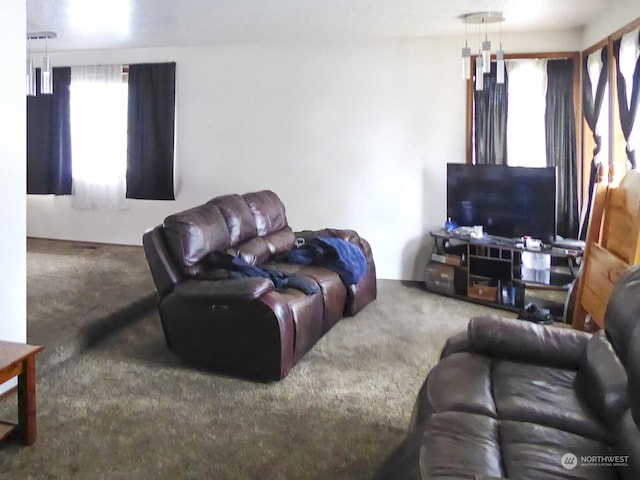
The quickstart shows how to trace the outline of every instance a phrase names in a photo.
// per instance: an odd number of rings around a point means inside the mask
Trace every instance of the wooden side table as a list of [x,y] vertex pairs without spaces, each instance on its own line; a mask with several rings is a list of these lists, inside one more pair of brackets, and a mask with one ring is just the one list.
[[32,445],[36,439],[36,389],[35,354],[43,349],[43,347],[5,341],[0,341],[0,384],[18,376],[18,382],[17,390],[18,396],[18,425],[0,420],[0,440],[15,434],[24,445]]

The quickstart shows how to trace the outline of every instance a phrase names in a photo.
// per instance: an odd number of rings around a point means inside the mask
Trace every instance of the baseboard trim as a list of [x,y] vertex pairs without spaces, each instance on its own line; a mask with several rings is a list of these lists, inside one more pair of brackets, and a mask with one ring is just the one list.
[[44,237],[27,236],[26,239],[39,240],[43,240],[45,241],[70,243],[79,245],[96,246],[111,246],[130,247],[143,248],[143,246],[138,244],[109,243],[107,242],[85,241],[79,240],[63,239]]
[[425,283],[424,281],[414,280],[399,280],[400,283],[405,286],[412,288],[420,288],[424,289]]

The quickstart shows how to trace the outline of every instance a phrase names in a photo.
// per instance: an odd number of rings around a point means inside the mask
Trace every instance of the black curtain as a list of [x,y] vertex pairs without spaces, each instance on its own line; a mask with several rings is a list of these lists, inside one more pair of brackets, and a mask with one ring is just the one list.
[[601,51],[601,55],[602,67],[596,88],[595,99],[592,93],[592,85],[588,70],[588,57],[585,57],[583,63],[583,110],[585,119],[592,132],[595,144],[591,163],[587,203],[587,207],[581,222],[579,238],[585,240],[587,231],[589,215],[592,207],[592,200],[593,192],[598,178],[598,166],[595,162],[596,155],[600,152],[601,146],[601,137],[597,135],[595,130],[597,121],[600,115],[605,89],[607,84],[608,72],[608,49],[605,45]]
[[70,91],[71,69],[67,67],[53,68],[53,79],[54,91],[53,95],[40,95],[40,70],[36,69],[36,85],[37,97],[27,96],[27,194],[71,194],[72,183],[71,164],[70,100]]
[[174,200],[173,170],[174,160],[175,87],[175,62],[169,63],[139,64],[129,65],[128,92],[128,147],[127,170],[127,198],[163,200]]
[[576,238],[578,234],[579,222],[577,194],[577,172],[576,133],[573,80],[574,69],[572,60],[547,60],[547,86],[545,120],[547,165],[556,167],[559,190],[557,197],[557,234],[567,238]]
[[[626,87],[626,80],[622,74],[620,68],[620,49],[621,39],[614,41],[614,55],[616,59],[617,81],[617,93],[621,124],[624,137],[627,142],[632,131],[634,126],[634,121],[636,117],[640,100],[640,56],[636,61],[635,67],[632,79],[632,89],[630,106],[628,102]],[[626,153],[632,169],[636,169],[637,166],[635,156],[635,149],[630,151],[628,143],[627,144]],[[640,33],[638,41],[640,43]]]
[[508,99],[507,90],[508,78],[505,70],[505,81],[502,85],[497,83],[496,74],[496,62],[491,62],[491,72],[484,75],[484,90],[474,90],[474,96],[475,154],[476,164],[507,164],[507,141],[506,137],[507,123]]

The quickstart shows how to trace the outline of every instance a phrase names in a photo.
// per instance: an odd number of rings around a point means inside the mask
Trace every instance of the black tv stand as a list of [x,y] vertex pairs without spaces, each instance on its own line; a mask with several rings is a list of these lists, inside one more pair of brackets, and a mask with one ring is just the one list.
[[[508,238],[484,235],[478,239],[468,235],[460,236],[441,229],[429,232],[434,241],[434,249],[425,273],[425,281],[428,290],[466,300],[512,311],[522,311],[527,303],[534,303],[547,310],[552,311],[553,307],[548,300],[536,301],[531,292],[537,290],[551,290],[568,293],[576,279],[578,259],[584,254],[578,243],[575,248],[561,248],[557,246],[544,246],[539,249],[527,249],[519,239]],[[551,256],[550,267],[538,269],[525,267],[522,256],[526,252]],[[555,317],[564,317],[566,306],[564,301],[558,312],[558,308],[553,313]]]

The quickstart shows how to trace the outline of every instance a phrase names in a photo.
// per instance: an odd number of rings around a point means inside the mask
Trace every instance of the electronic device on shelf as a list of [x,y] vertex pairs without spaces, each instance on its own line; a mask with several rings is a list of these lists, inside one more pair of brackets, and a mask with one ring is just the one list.
[[475,165],[447,163],[447,217],[459,225],[481,225],[485,233],[495,236],[510,238],[528,237],[541,240],[542,244],[550,244],[556,239],[556,167],[535,168],[498,165]]
[[576,250],[580,251],[585,249],[585,241],[576,239],[570,239],[560,238],[562,239],[557,239],[552,243],[552,247],[562,249],[572,250]]

